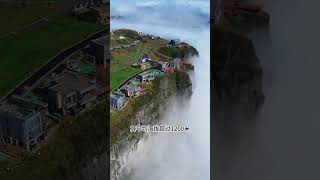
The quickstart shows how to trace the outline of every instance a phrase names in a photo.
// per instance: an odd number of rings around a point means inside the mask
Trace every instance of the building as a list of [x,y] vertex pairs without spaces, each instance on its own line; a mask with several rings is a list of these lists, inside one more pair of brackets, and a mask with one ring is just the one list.
[[151,73],[152,73],[154,77],[158,77],[163,76],[164,72],[157,69],[151,69]]
[[99,19],[102,24],[108,24],[110,22],[110,18],[109,14],[110,10],[110,6],[109,2],[104,1],[102,5],[99,9],[98,11],[99,13]]
[[58,11],[59,12],[65,14],[71,14],[72,12],[73,11],[78,10],[82,8],[86,8],[90,5],[101,6],[102,3],[107,4],[102,1],[104,0],[56,0],[55,6]]
[[111,93],[110,99],[111,107],[118,109],[120,109],[124,106],[126,101],[125,99],[125,95],[123,93],[119,92],[115,92]]
[[178,46],[176,45],[180,44],[180,39],[173,39],[167,42],[167,46]]
[[151,65],[149,63],[145,62],[140,64],[140,68],[143,70],[150,68],[151,68]]
[[[102,65],[105,67],[107,67],[107,64],[110,59],[110,52],[109,47],[107,42],[109,41],[108,37],[106,36],[104,36],[97,39],[93,40],[90,42],[90,46],[88,52],[91,55],[95,57],[95,63],[98,65]],[[115,49],[119,47],[114,47]]]
[[170,63],[165,61],[159,61],[158,64],[158,66],[156,66],[157,69],[161,71],[165,71],[165,69],[169,67]]
[[43,139],[46,132],[47,120],[48,108],[48,104],[40,101],[34,101],[21,97],[22,96],[13,95],[5,102],[0,106],[0,137],[1,141],[10,144],[18,146],[24,148],[29,151],[33,150],[37,146],[39,141]]
[[73,115],[77,113],[82,109],[84,109],[91,105],[95,102],[97,97],[96,90],[97,86],[95,80],[92,80],[86,77],[76,73],[68,71],[65,71],[60,75],[53,80],[54,84],[48,88],[48,96],[47,100],[49,105],[50,112],[57,112],[63,115]]
[[129,86],[125,89],[126,95],[127,96],[131,98],[135,97],[140,95],[142,91],[142,88],[139,86]]
[[153,73],[152,75],[151,71],[147,70],[149,71],[146,71],[141,73],[137,76],[140,81],[143,82],[148,82],[153,80],[154,78]]
[[170,60],[170,67],[171,67],[175,69],[179,69],[180,59],[179,58],[175,58],[175,59]]

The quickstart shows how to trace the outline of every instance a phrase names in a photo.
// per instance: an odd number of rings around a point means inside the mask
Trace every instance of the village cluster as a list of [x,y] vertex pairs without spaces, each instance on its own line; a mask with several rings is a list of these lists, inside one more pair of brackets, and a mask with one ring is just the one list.
[[[116,45],[112,47],[110,47],[110,51],[116,50],[119,49],[125,49],[130,48],[140,43],[140,40],[137,39],[132,42],[127,44],[122,44]],[[160,38],[159,36],[155,36],[149,33],[149,34],[141,32],[138,32],[139,36],[142,38],[153,40],[157,39],[161,39]],[[175,46],[175,44],[170,42],[172,41],[175,42],[175,41],[178,42],[177,44],[179,44],[180,40],[179,39],[177,40],[171,40],[169,43],[168,41],[168,45],[172,45]],[[119,39],[127,39],[127,37],[121,36],[119,37],[117,38]],[[111,33],[111,38],[114,38],[113,34],[115,30],[112,30]]]
[[[179,69],[180,65],[186,63],[179,58],[175,58],[167,60],[155,61],[149,58],[147,54],[144,54],[130,66],[141,69],[142,71],[130,77],[122,83],[111,93],[110,98],[110,105],[113,109],[118,110],[122,109],[127,103],[131,99],[136,97],[140,95],[144,92],[143,86],[147,83],[149,83],[157,77],[164,75],[166,73],[172,73],[175,69]],[[180,48],[188,46],[188,44],[182,42],[178,39],[174,39],[167,42],[167,46],[177,47]],[[140,36],[149,38],[151,40],[159,38],[149,34],[145,34],[139,31]]]
[[129,44],[122,44],[111,47],[110,46],[110,51],[112,51],[118,49],[124,49],[132,47],[138,44],[139,43],[141,42],[138,40],[136,40],[131,43]]
[[[75,0],[73,4],[72,12],[74,16],[78,17],[79,19],[91,21],[96,21],[96,19],[103,24],[107,24],[110,20],[109,13],[109,6],[106,4],[109,4],[109,1],[103,0]],[[60,0],[61,2],[61,6],[65,6],[65,0]],[[67,11],[69,11],[68,8]]]
[[152,60],[145,54],[142,57],[142,58],[132,64],[132,67],[140,68],[143,71],[134,75],[129,78],[121,84],[111,93],[110,98],[110,103],[112,108],[118,109],[122,109],[130,99],[134,98],[140,95],[144,92],[143,88],[146,83],[149,83],[157,77],[164,75],[164,73],[170,73],[174,71],[174,69],[179,69],[180,58],[173,59],[168,62],[162,61],[157,62]]
[[[96,77],[96,71],[98,66],[105,66],[110,57],[109,50],[106,44],[107,36],[104,36],[90,41],[84,48],[80,48],[67,58],[58,63],[52,63],[49,69],[44,69],[46,75],[42,77],[30,86],[23,87],[18,94],[14,94],[7,97],[4,101],[0,103],[0,145],[20,147],[28,151],[36,149],[52,128],[59,124],[59,122],[68,117],[77,115],[81,112],[85,111],[93,105],[107,98],[108,89],[107,85],[108,83],[102,80],[97,82]],[[40,71],[44,70],[40,68]]]

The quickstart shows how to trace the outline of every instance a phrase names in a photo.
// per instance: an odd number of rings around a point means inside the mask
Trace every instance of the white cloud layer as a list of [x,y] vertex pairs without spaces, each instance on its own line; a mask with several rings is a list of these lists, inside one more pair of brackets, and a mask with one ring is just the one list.
[[151,136],[146,136],[139,144],[136,150],[130,153],[126,160],[125,168],[130,172],[130,177],[126,180],[209,180],[210,174],[210,69],[210,45],[209,12],[210,6],[209,1],[201,0],[132,0],[111,1],[111,14],[114,16],[122,16],[122,19],[112,19],[111,24],[111,29],[128,28],[148,33],[167,38],[178,38],[192,45],[199,50],[200,57],[193,59],[195,67],[194,73],[190,74],[193,85],[193,94],[188,105],[182,107],[173,102],[164,119],[167,123],[176,123],[189,125],[191,128],[191,132],[186,134],[159,134]]

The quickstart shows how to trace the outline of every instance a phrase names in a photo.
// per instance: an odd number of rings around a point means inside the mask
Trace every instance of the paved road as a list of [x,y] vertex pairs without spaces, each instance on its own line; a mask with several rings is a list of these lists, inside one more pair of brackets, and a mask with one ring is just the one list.
[[155,67],[151,67],[151,68],[146,69],[133,75],[124,81],[115,88],[111,93],[115,92],[118,88],[119,89],[128,82],[135,77],[142,73],[152,69],[155,69]]
[[4,97],[1,100],[1,102],[5,100],[8,97],[13,94],[18,94],[22,92],[23,88],[27,86],[31,86],[52,70],[60,63],[64,61],[64,60],[75,52],[81,49],[87,45],[92,39],[95,39],[100,37],[106,34],[109,30],[107,29],[96,33],[93,35],[84,40],[77,43],[71,47],[58,54],[58,55],[54,57],[46,64],[40,67],[38,70],[28,77],[21,83],[12,91]]

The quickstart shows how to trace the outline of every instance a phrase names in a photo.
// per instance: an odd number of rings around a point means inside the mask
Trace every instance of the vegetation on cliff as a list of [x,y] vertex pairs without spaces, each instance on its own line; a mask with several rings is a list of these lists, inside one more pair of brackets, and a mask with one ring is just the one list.
[[244,36],[230,31],[225,31],[215,28],[214,31],[214,43],[213,41],[215,51],[213,54],[213,58],[214,85],[215,89],[220,93],[222,89],[226,92],[230,92],[237,87],[245,82],[250,81],[258,75],[260,76],[262,73],[262,69],[256,56],[254,48],[251,40]]
[[165,47],[160,47],[158,50],[158,52],[162,54],[171,58],[178,58],[183,59],[187,58],[191,56],[198,56],[199,54],[197,50],[193,47],[192,46],[177,48],[179,47],[173,47],[169,46],[167,47],[163,46]]
[[[157,78],[151,83],[146,85],[145,89],[145,93],[129,101],[127,105],[122,110],[111,112],[111,144],[115,143],[121,136],[122,132],[128,132],[130,126],[132,122],[131,121],[139,111],[146,107],[151,103],[155,104],[153,111],[157,111],[157,106],[161,105],[161,102],[168,99],[161,99],[164,91],[168,92],[167,97],[164,97],[169,99],[172,96],[186,93],[187,90],[190,90],[192,84],[187,72],[175,70],[173,73],[164,75],[164,76]],[[168,83],[164,88],[162,83],[167,79]]]

